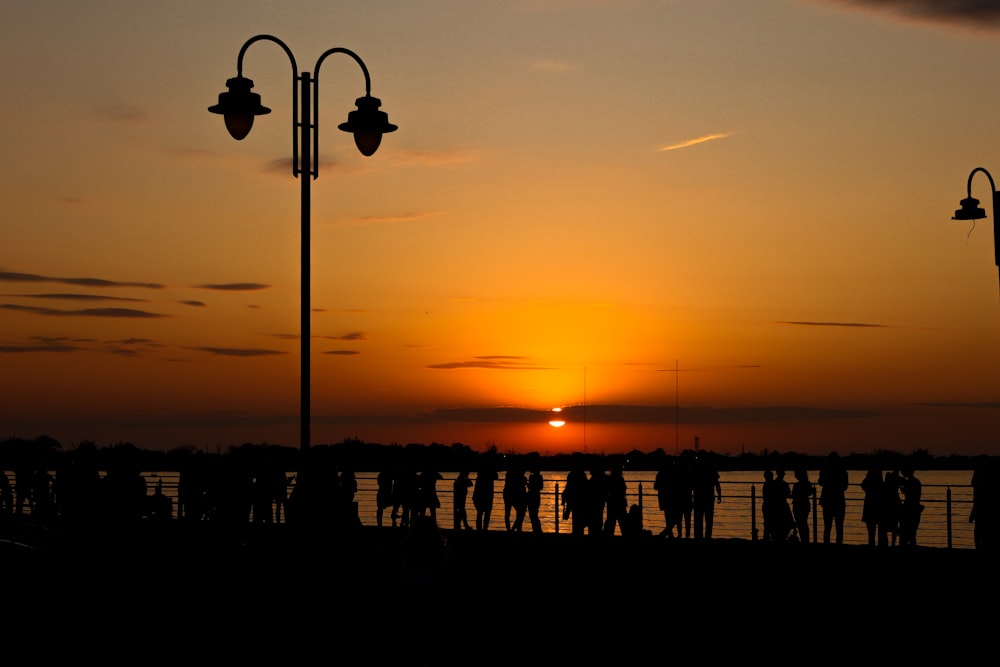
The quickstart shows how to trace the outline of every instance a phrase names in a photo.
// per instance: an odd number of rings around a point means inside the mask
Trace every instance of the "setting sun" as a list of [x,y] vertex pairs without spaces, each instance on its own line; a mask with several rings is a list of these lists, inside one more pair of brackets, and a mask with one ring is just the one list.
[[[562,416],[557,414],[548,422],[552,426],[558,428],[565,425],[565,420],[560,418]],[[552,408],[552,412],[557,413],[561,413],[562,408]]]

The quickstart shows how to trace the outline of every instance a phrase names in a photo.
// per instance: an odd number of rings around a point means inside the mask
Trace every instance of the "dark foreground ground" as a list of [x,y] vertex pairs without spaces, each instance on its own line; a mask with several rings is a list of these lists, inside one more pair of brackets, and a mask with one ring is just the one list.
[[224,532],[208,523],[184,526],[176,522],[55,532],[13,520],[2,522],[3,606],[10,619],[33,626],[53,624],[114,637],[117,632],[163,644],[165,651],[198,635],[209,648],[244,651],[287,644],[292,647],[347,645],[396,652],[415,641],[459,647],[480,646],[492,657],[533,640],[554,651],[572,650],[594,657],[605,651],[678,650],[695,641],[714,652],[751,655],[773,649],[782,652],[807,641],[824,651],[861,650],[870,655],[921,656],[932,647],[953,651],[958,662],[994,640],[1000,618],[1000,555],[971,550],[883,549],[842,545],[765,544],[746,540],[667,540],[650,536],[633,539],[525,533],[445,531],[446,548],[431,561],[438,566],[430,580],[405,529],[360,527],[335,534],[265,525]]

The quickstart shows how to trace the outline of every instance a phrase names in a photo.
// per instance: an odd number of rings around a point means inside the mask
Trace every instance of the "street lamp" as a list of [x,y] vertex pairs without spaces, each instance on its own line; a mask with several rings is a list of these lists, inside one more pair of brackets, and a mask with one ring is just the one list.
[[967,198],[961,200],[960,204],[961,208],[955,211],[954,220],[977,220],[986,218],[986,211],[979,206],[979,200],[972,197],[971,190],[973,178],[977,172],[982,172],[989,180],[992,192],[992,199],[994,222],[995,265],[1000,269],[1000,244],[998,244],[998,233],[997,210],[1000,205],[1000,196],[997,191],[993,177],[985,168],[979,167],[973,169],[968,178],[967,193]]
[[248,48],[257,41],[266,40],[276,43],[288,56],[292,69],[292,111],[293,157],[292,174],[301,181],[301,298],[300,447],[304,450],[310,447],[311,399],[310,362],[311,323],[310,288],[310,182],[318,176],[318,95],[320,66],[327,56],[338,53],[352,57],[362,70],[365,81],[365,95],[356,99],[357,108],[349,113],[347,121],[339,124],[338,129],[353,134],[356,146],[363,155],[372,156],[378,148],[383,134],[395,131],[397,126],[388,122],[387,114],[379,109],[382,101],[370,95],[371,82],[367,68],[359,56],[349,49],[337,47],[325,51],[316,62],[313,76],[308,72],[299,73],[294,56],[286,44],[274,36],[262,34],[248,39],[238,53],[236,77],[227,80],[227,92],[220,93],[218,103],[208,108],[211,113],[223,115],[227,129],[234,139],[243,140],[252,128],[255,116],[269,114],[270,109],[262,105],[259,94],[251,92],[253,81],[243,76],[243,61]]

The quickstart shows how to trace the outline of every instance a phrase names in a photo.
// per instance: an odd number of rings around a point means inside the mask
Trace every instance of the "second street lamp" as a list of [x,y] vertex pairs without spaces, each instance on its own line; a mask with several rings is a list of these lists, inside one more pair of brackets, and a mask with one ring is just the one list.
[[370,94],[371,85],[369,72],[361,58],[351,50],[339,47],[329,49],[319,56],[314,67],[314,74],[299,71],[293,54],[286,44],[274,36],[263,34],[251,38],[244,43],[238,54],[236,76],[227,81],[227,92],[220,93],[218,103],[208,108],[211,113],[223,115],[227,129],[234,139],[241,140],[251,131],[255,116],[269,114],[271,110],[261,104],[260,95],[252,92],[253,81],[243,76],[243,61],[248,48],[257,41],[270,41],[282,48],[288,57],[292,68],[292,109],[293,157],[292,173],[301,181],[301,314],[300,337],[301,355],[300,394],[300,449],[308,449],[310,445],[311,403],[310,358],[311,328],[311,271],[310,238],[311,180],[318,178],[318,96],[320,67],[326,57],[338,53],[350,56],[361,68],[365,81],[365,95],[355,100],[357,108],[349,113],[347,121],[337,125],[340,130],[353,134],[356,146],[363,155],[372,156],[378,148],[383,134],[395,131],[397,126],[388,122],[387,114],[379,109],[381,102]]
[[998,233],[997,210],[1000,205],[1000,196],[997,191],[993,177],[985,168],[977,167],[969,173],[967,188],[967,197],[960,202],[961,208],[955,211],[954,220],[969,220],[973,221],[986,218],[986,211],[979,206],[979,200],[972,197],[972,184],[973,178],[977,172],[982,172],[988,179],[991,187],[994,224],[994,246],[995,264],[1000,270],[1000,244],[998,244]]

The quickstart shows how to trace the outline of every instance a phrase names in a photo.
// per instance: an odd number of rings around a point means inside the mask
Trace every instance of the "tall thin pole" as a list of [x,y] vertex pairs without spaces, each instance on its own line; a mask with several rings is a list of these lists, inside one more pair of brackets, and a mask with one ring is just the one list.
[[675,454],[679,453],[679,370],[678,361],[675,359]]
[[301,253],[300,356],[300,448],[304,450],[309,448],[311,443],[311,379],[310,375],[311,335],[311,225],[310,221],[312,168],[311,163],[311,142],[312,121],[310,117],[311,104],[310,99],[311,79],[308,71],[301,74],[300,121],[300,153],[299,176],[301,183]]

